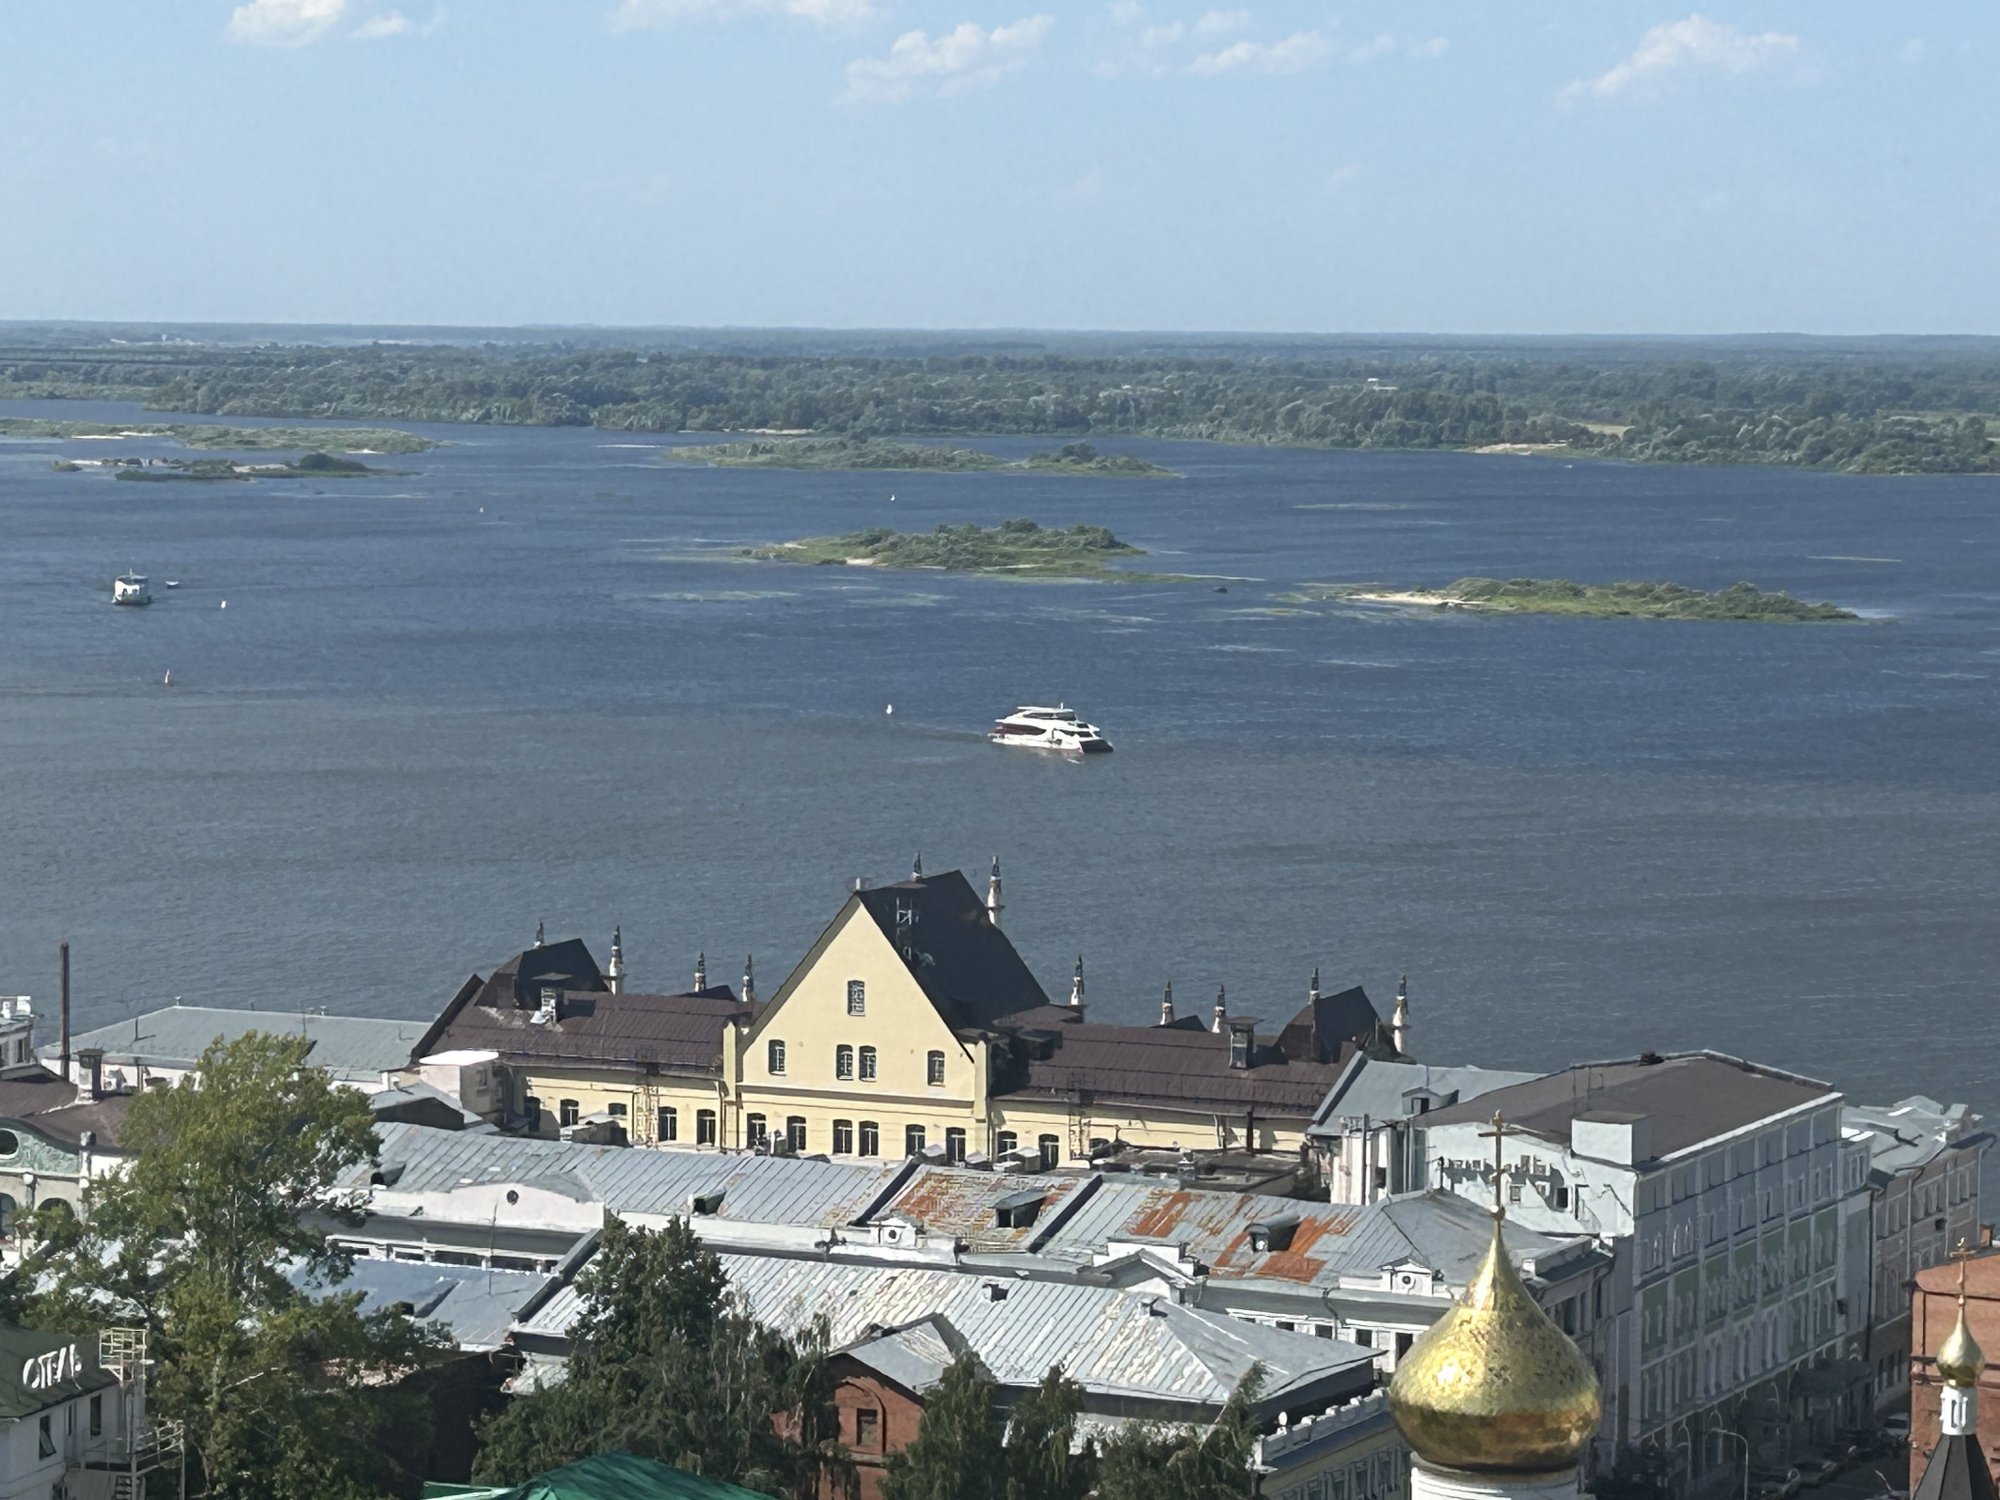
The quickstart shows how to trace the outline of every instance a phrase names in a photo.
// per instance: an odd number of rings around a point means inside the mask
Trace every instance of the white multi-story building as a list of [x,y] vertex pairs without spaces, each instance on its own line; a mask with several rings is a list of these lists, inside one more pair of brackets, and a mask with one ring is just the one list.
[[1843,1217],[1865,1194],[1866,1152],[1841,1136],[1841,1094],[1827,1084],[1704,1051],[1580,1066],[1426,1115],[1422,1156],[1433,1184],[1485,1200],[1493,1191],[1495,1112],[1503,1118],[1509,1218],[1545,1232],[1592,1231],[1614,1252],[1614,1293],[1622,1325],[1598,1357],[1606,1401],[1597,1464],[1634,1460],[1669,1478],[1697,1477],[1744,1461],[1738,1442],[1774,1460],[1812,1436],[1828,1440],[1865,1398],[1865,1368],[1857,1357],[1865,1313],[1843,1294]]
[[127,1500],[147,1492],[147,1475],[163,1471],[165,1492],[183,1493],[182,1436],[178,1423],[153,1423],[146,1405],[146,1346],[143,1331],[111,1328],[94,1339],[0,1325],[0,1500]]
[[1993,1139],[1968,1107],[1915,1096],[1887,1107],[1849,1105],[1841,1114],[1845,1133],[1868,1149],[1870,1276],[1865,1293],[1869,1307],[1866,1353],[1876,1408],[1894,1406],[1908,1396],[1911,1347],[1911,1286],[1919,1271],[1943,1263],[1960,1240],[1975,1246],[1981,1242],[1981,1173],[1983,1156]]

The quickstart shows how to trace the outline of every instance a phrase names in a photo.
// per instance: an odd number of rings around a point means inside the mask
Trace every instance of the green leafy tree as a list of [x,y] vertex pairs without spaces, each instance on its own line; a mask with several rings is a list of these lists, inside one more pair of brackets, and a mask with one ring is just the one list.
[[1006,1500],[1082,1500],[1091,1492],[1094,1476],[1094,1454],[1091,1450],[1075,1451],[1077,1422],[1083,1406],[1083,1389],[1057,1366],[1050,1369],[1039,1386],[1022,1396],[1011,1409],[1005,1444]]
[[303,1264],[322,1282],[338,1282],[347,1262],[312,1220],[349,1217],[336,1187],[351,1167],[372,1160],[378,1145],[365,1095],[333,1085],[324,1071],[304,1065],[309,1045],[303,1038],[252,1033],[208,1048],[192,1076],[134,1100],[121,1139],[127,1167],[92,1184],[84,1219],[38,1212],[28,1266],[46,1288],[29,1311],[43,1325],[91,1332],[111,1319],[144,1324],[158,1369],[150,1392],[154,1415],[186,1423],[192,1490],[222,1500],[330,1500],[417,1493],[423,1476],[413,1467],[429,1440],[429,1402],[402,1382],[439,1352],[435,1338],[399,1313],[361,1314],[358,1295],[308,1295],[286,1273]]
[[1249,1468],[1256,1433],[1249,1407],[1261,1382],[1261,1370],[1253,1369],[1231,1396],[1213,1425],[1205,1429],[1129,1427],[1107,1438],[1099,1455],[1098,1500],[1242,1500],[1252,1494],[1252,1476]]
[[883,1500],[1008,1500],[1010,1486],[1007,1458],[995,1420],[995,1386],[969,1352],[954,1359],[927,1397],[918,1436],[909,1446],[888,1456],[882,1486]]
[[656,1231],[635,1228],[609,1218],[596,1254],[576,1282],[582,1308],[570,1331],[572,1350],[564,1378],[517,1400],[483,1427],[476,1469],[487,1480],[511,1482],[605,1450],[623,1450],[777,1496],[811,1500],[825,1488],[851,1489],[853,1469],[840,1445],[823,1327],[795,1341],[755,1321],[731,1298],[723,1268],[682,1219]]

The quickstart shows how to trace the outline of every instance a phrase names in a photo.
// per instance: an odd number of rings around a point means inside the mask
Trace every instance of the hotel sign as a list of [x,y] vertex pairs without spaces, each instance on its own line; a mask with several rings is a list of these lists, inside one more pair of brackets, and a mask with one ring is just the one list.
[[74,1342],[26,1359],[22,1367],[21,1380],[26,1388],[33,1391],[45,1391],[57,1385],[78,1379],[83,1374],[83,1364],[79,1346]]

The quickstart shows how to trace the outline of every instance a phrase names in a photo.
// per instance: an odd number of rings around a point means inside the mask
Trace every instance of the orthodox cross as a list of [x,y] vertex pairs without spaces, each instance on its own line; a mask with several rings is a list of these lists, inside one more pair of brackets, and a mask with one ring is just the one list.
[[1504,1216],[1503,1196],[1506,1174],[1504,1155],[1504,1141],[1507,1136],[1518,1133],[1507,1126],[1501,1113],[1496,1111],[1491,1122],[1493,1129],[1479,1132],[1480,1138],[1494,1141],[1493,1198],[1493,1211],[1496,1216]]
[[1962,1307],[1965,1302],[1966,1263],[1973,1257],[1973,1251],[1962,1235],[1956,1246],[1950,1253],[1951,1258],[1957,1261],[1957,1301]]

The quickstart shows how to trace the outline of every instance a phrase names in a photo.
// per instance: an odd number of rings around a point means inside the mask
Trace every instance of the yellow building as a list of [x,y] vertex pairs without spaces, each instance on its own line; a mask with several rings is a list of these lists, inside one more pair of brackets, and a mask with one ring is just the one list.
[[747,1148],[776,1143],[795,1152],[899,1159],[930,1148],[949,1160],[1019,1153],[1051,1166],[1126,1146],[1296,1152],[1314,1110],[1356,1050],[1395,1055],[1390,1034],[1360,988],[1323,997],[1314,979],[1305,1005],[1275,1037],[1260,1037],[1256,1020],[1232,1016],[1220,991],[1209,1018],[1173,1016],[1170,995],[1158,1025],[1121,1027],[1088,1020],[1080,965],[1067,1004],[1053,1005],[999,927],[997,881],[984,902],[958,871],[855,891],[768,1003],[705,982],[680,995],[623,994],[618,946],[606,973],[578,940],[533,947],[463,986],[419,1045],[413,1060],[427,1069],[492,1063],[505,1074],[497,1116],[527,1132],[606,1129],[615,1119],[634,1142]]

